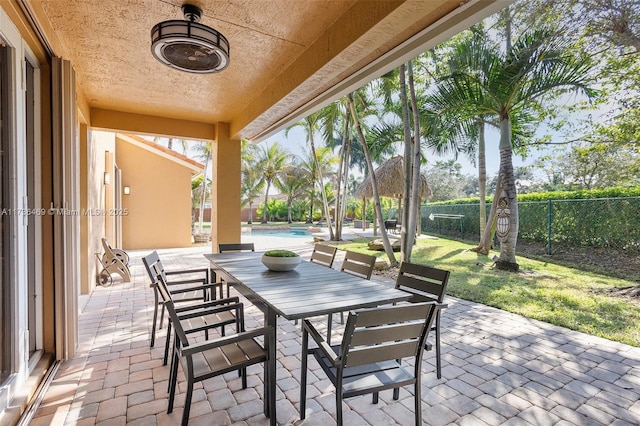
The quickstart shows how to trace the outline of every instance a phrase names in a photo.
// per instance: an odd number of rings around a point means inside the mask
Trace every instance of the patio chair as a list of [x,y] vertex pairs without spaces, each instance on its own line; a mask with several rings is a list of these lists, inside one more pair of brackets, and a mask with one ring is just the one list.
[[333,262],[338,248],[322,244],[315,244],[313,251],[311,255],[310,261],[325,266],[332,268]]
[[[255,248],[254,243],[218,243],[218,249],[219,253],[230,252],[237,252],[248,251],[255,252]],[[211,269],[212,281],[216,282],[217,278],[214,269]],[[230,297],[230,285],[227,281],[226,285],[227,297]]]
[[[226,337],[198,342],[189,339],[184,327],[185,318],[178,313],[173,302],[169,301],[165,305],[174,325],[175,333],[174,345],[169,382],[169,397],[167,413],[172,413],[174,404],[177,384],[178,364],[181,365],[187,381],[186,397],[181,424],[186,426],[188,423],[193,390],[195,383],[236,370],[240,371],[243,377],[242,386],[243,390],[247,388],[246,374],[246,367],[260,363],[265,363],[265,371],[268,358],[268,352],[255,338],[262,338],[266,341],[273,332],[273,328],[261,328],[257,330],[248,332],[244,331],[243,310],[242,303],[224,306],[228,311],[235,313],[237,333]],[[269,413],[275,417],[275,394],[270,399]],[[267,378],[265,373],[264,394],[267,395]],[[216,308],[211,311],[218,313],[221,308]],[[206,315],[208,310],[204,310],[200,314]]]
[[[343,272],[369,280],[370,280],[375,266],[376,258],[375,256],[349,251],[346,251],[345,257],[340,270]],[[327,341],[331,345],[332,315],[331,312],[328,316]],[[344,324],[344,312],[341,312],[341,324]]]
[[[151,332],[150,347],[153,347],[155,342],[155,336],[157,328],[162,328],[165,308],[165,303],[160,297],[158,290],[158,275],[162,276],[169,287],[174,287],[171,291],[175,303],[190,302],[204,302],[212,298],[218,288],[222,296],[222,286],[218,283],[211,283],[209,279],[209,268],[188,269],[171,271],[165,271],[161,261],[157,252],[153,252],[142,258],[143,263],[151,281],[150,287],[154,289],[154,313]],[[182,279],[168,280],[168,276],[187,277]],[[161,308],[160,320],[158,325],[158,309],[159,305]]]
[[111,273],[116,273],[121,276],[124,282],[130,282],[131,278],[129,267],[129,255],[123,250],[111,247],[106,238],[102,238],[101,241],[104,252],[99,260],[103,268],[97,275],[97,280],[99,284],[106,284],[111,278]]
[[[309,261],[331,268],[332,267],[338,248],[322,244],[315,244]],[[298,324],[297,318],[294,322],[294,324]]]
[[[308,319],[303,321],[300,411],[301,419],[305,419],[308,355],[313,355],[335,388],[336,392],[336,409],[338,426],[343,425],[342,406],[342,399],[372,393],[374,397],[373,403],[378,403],[378,391],[394,388],[394,399],[398,399],[400,386],[414,385],[414,403],[415,425],[421,424],[421,374],[423,347],[430,329],[440,307],[436,302],[427,302],[358,310],[349,314],[342,343],[338,346],[329,346]],[[414,358],[413,366],[402,366],[402,358]],[[309,336],[314,340],[318,347],[308,348]]]
[[[176,312],[182,317],[184,317],[184,329],[187,334],[191,333],[204,332],[206,340],[209,338],[209,330],[215,328],[221,328],[221,335],[225,336],[225,326],[236,323],[236,318],[228,311],[228,306],[239,303],[239,297],[231,298],[205,301],[207,302],[187,300],[188,303],[178,300],[181,306],[176,308]],[[158,272],[156,283],[157,292],[160,296],[162,303],[173,302],[175,307],[174,296],[193,291],[191,288],[169,291],[165,278]],[[168,321],[163,360],[163,365],[167,364],[168,355],[171,337],[172,320],[169,317]],[[214,308],[219,308],[217,312]],[[202,312],[206,310],[206,315]]]
[[[414,303],[429,301],[435,301],[439,303],[443,303],[450,273],[449,271],[411,263],[403,262],[400,268],[395,287],[413,294],[409,302]],[[433,328],[435,332],[436,366],[437,378],[441,379],[441,365],[440,312],[438,311]],[[424,348],[431,351],[432,345],[428,342]]]
[[398,223],[398,221],[396,220],[387,220],[383,222],[386,230],[391,232],[395,234],[398,232],[398,227],[397,229]]

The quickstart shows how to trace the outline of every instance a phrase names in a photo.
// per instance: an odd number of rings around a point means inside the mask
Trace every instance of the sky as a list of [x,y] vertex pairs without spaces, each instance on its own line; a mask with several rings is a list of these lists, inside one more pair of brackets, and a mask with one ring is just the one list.
[[[306,156],[305,152],[309,150],[304,131],[300,128],[292,128],[286,137],[283,130],[260,143],[272,145],[276,141],[287,151],[295,155],[302,156]],[[499,165],[499,154],[498,150],[499,132],[493,129],[487,128],[486,135],[486,141],[487,153],[486,157],[487,171],[487,176],[493,176],[498,173]],[[477,176],[477,169],[467,156],[460,155],[457,160],[462,166],[461,173],[465,175]],[[532,164],[539,156],[540,152],[534,152],[523,161],[519,156],[513,155],[513,161],[514,167],[517,167]],[[432,165],[437,161],[444,161],[453,158],[453,156],[440,157],[433,153],[427,151],[429,164],[427,168]],[[316,142],[316,147],[322,143]]]

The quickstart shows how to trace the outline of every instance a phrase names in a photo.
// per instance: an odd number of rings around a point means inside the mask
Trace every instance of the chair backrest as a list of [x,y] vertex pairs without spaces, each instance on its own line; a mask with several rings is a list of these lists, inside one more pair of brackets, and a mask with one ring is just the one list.
[[218,245],[219,254],[220,253],[234,251],[250,251],[254,252],[255,248],[254,243],[222,243]]
[[158,279],[157,280],[157,288],[163,302],[173,302],[173,300],[169,291],[168,288],[165,278],[161,275],[157,275]]
[[347,251],[341,267],[341,271],[366,279],[370,279],[373,272],[376,260],[375,256],[355,252]]
[[409,357],[415,357],[416,365],[420,365],[424,344],[437,312],[441,307],[434,302],[408,304],[359,310],[350,313],[345,328],[344,336],[341,348],[341,367],[351,367],[391,360],[397,360]]
[[153,252],[146,256],[142,258],[143,263],[151,280],[152,285],[158,283],[158,276],[160,276],[166,281],[166,276],[164,268],[159,258],[157,251],[153,251]]
[[337,248],[322,244],[315,244],[310,260],[311,261],[328,267],[332,267],[333,263],[337,250]]
[[450,273],[449,271],[411,263],[402,262],[396,282],[395,288],[409,292],[413,294],[412,298],[409,301],[413,303],[428,301],[432,301],[443,302]]

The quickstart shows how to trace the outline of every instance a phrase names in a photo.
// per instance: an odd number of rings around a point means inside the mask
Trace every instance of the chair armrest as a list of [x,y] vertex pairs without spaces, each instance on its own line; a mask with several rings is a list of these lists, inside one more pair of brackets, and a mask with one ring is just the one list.
[[185,312],[191,311],[191,310],[211,308],[212,307],[222,305],[230,305],[240,303],[238,297],[231,297],[233,298],[219,299],[215,300],[201,303],[200,304],[181,307],[175,307],[175,311],[179,314]]
[[187,274],[204,272],[207,276],[208,279],[209,269],[210,268],[198,268],[196,269],[179,270],[169,271],[165,271],[166,276],[167,275],[176,275]]
[[243,303],[233,303],[215,307],[210,307],[203,310],[201,305],[192,306],[193,310],[182,312],[178,316],[180,320],[200,317],[219,313],[227,311],[236,311],[236,316],[239,317],[241,316],[243,309]]
[[253,339],[256,337],[264,336],[265,340],[269,338],[273,331],[273,327],[268,327],[266,328],[262,328],[247,332],[243,332],[219,338],[220,339],[206,341],[187,346],[182,348],[181,351],[183,355],[190,355],[208,350],[243,341]]
[[205,284],[197,286],[193,286],[188,288],[181,288],[172,290],[168,290],[170,294],[177,294],[184,293],[201,290],[213,289],[218,288],[220,287],[220,283],[215,283],[217,284]]
[[303,329],[309,334],[319,347],[324,353],[331,361],[334,366],[338,366],[340,358],[331,347],[324,339],[321,335],[310,322],[310,321],[305,319],[303,322]]
[[175,285],[188,284],[194,284],[198,283],[202,285],[207,284],[209,280],[202,278],[198,279],[192,279],[180,280],[170,281],[166,282],[167,286]]

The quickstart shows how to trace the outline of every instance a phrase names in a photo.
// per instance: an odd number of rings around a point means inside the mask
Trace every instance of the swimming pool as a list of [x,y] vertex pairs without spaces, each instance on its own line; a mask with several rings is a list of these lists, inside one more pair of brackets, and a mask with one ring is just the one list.
[[312,236],[306,229],[302,228],[292,228],[288,230],[284,229],[252,229],[248,235],[259,236],[279,237],[292,238],[308,238]]
[[292,228],[290,229],[253,229],[245,235],[252,235],[258,237],[268,237],[291,238],[308,238],[312,236],[306,229],[302,228]]

